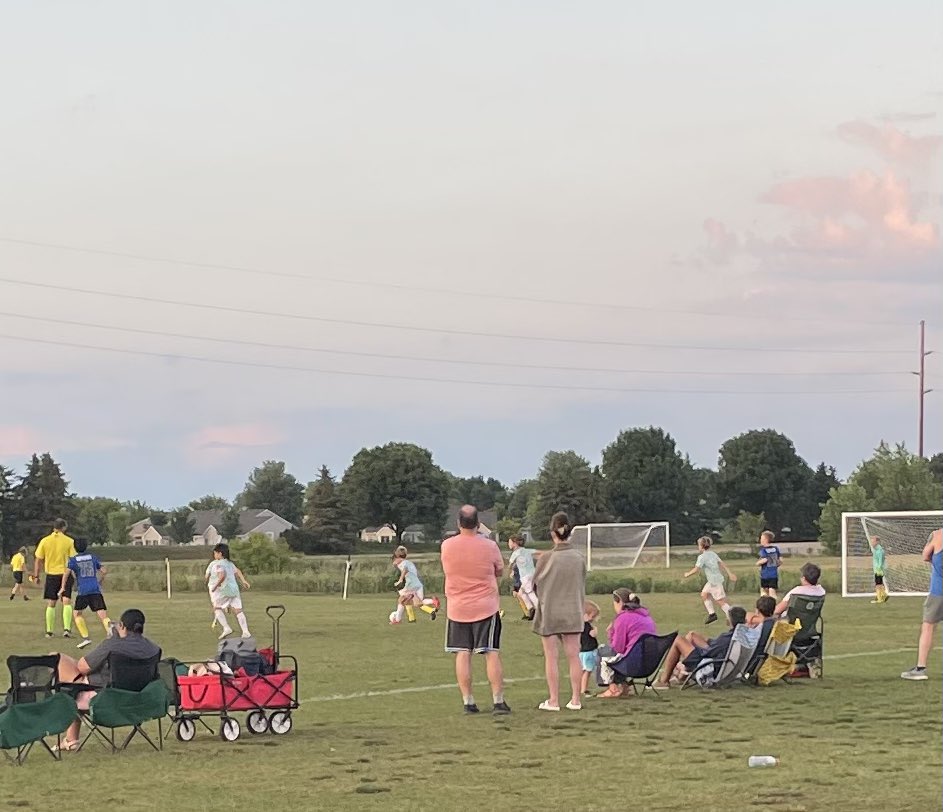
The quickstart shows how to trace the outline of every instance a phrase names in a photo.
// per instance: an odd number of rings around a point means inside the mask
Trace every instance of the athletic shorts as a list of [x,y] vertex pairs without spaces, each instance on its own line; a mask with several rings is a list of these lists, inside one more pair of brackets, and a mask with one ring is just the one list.
[[874,582],[877,587],[884,584],[884,578],[883,574],[874,574]]
[[702,594],[706,594],[713,599],[719,601],[724,601],[726,598],[726,593],[723,584],[716,585],[706,584],[702,590]]
[[779,586],[778,576],[773,578],[761,578],[760,582],[761,588],[766,589],[771,589],[778,590]]
[[943,596],[935,595],[928,595],[924,604],[923,617],[923,622],[932,624],[943,622]]
[[94,594],[78,595],[74,601],[74,609],[77,611],[88,609],[95,612],[108,610],[102,593],[92,593]]
[[498,652],[500,648],[500,641],[502,625],[500,615],[496,614],[491,617],[482,620],[471,622],[461,622],[448,619],[446,626],[446,652],[452,653],[465,652],[483,653]]
[[591,672],[595,672],[596,668],[599,663],[599,654],[598,649],[591,651],[580,651],[580,657],[581,665],[583,671]]
[[[59,591],[61,587],[62,575],[55,575],[47,574],[45,578],[44,589],[44,599],[50,601],[55,601],[59,599]],[[67,580],[66,587],[62,597],[71,599],[74,580],[71,576]]]
[[18,584],[22,584],[24,575],[23,571],[13,571],[13,577],[14,583]]
[[398,593],[401,597],[406,598],[410,596],[414,599],[417,599],[421,602],[424,598],[424,588],[414,589],[410,589],[402,588]]
[[228,597],[213,595],[211,599],[214,609],[219,609],[223,610],[232,609],[238,611],[242,610],[242,604],[241,597]]

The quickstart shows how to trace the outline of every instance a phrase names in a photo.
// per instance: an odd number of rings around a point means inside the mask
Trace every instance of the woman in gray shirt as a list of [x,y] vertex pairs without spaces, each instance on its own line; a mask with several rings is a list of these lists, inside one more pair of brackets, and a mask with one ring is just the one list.
[[534,619],[534,632],[541,636],[545,660],[545,670],[549,697],[537,707],[542,710],[556,712],[560,711],[558,659],[559,647],[561,643],[568,662],[571,690],[571,701],[565,706],[572,711],[581,709],[581,691],[582,668],[579,655],[583,618],[586,566],[584,558],[568,541],[573,528],[566,513],[559,512],[552,517],[550,531],[555,548],[540,556],[536,564],[535,585],[539,600]]

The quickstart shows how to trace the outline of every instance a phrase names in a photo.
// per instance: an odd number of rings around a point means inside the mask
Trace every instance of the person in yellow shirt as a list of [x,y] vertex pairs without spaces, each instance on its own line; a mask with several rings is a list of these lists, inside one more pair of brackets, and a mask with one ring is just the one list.
[[14,600],[17,595],[21,594],[25,602],[29,600],[25,587],[23,584],[24,572],[26,568],[26,563],[27,547],[21,547],[11,558],[10,564],[14,582],[14,584],[9,600]]
[[70,579],[63,590],[62,585],[62,576],[67,570],[67,564],[70,558],[76,555],[73,539],[66,534],[67,524],[62,518],[54,520],[52,532],[41,539],[34,552],[34,580],[38,582],[40,566],[43,563],[45,575],[44,595],[47,605],[45,616],[46,638],[52,637],[55,620],[55,608],[60,598],[62,602],[63,637],[71,637],[73,614],[71,602],[73,579]]

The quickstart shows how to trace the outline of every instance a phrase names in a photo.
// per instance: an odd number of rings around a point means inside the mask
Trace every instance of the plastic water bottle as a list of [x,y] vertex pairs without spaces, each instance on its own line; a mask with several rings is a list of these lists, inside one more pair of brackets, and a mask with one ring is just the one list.
[[778,766],[780,762],[779,759],[772,756],[751,756],[748,760],[748,766],[752,768],[755,767],[774,767]]

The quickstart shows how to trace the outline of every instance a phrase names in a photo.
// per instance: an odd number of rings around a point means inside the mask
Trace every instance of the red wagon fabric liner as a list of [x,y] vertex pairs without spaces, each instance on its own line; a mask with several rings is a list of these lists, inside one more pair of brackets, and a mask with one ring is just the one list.
[[293,682],[295,675],[293,671],[284,671],[269,675],[231,677],[215,674],[199,676],[181,676],[177,679],[180,692],[180,709],[190,711],[231,711],[291,707],[293,700]]

